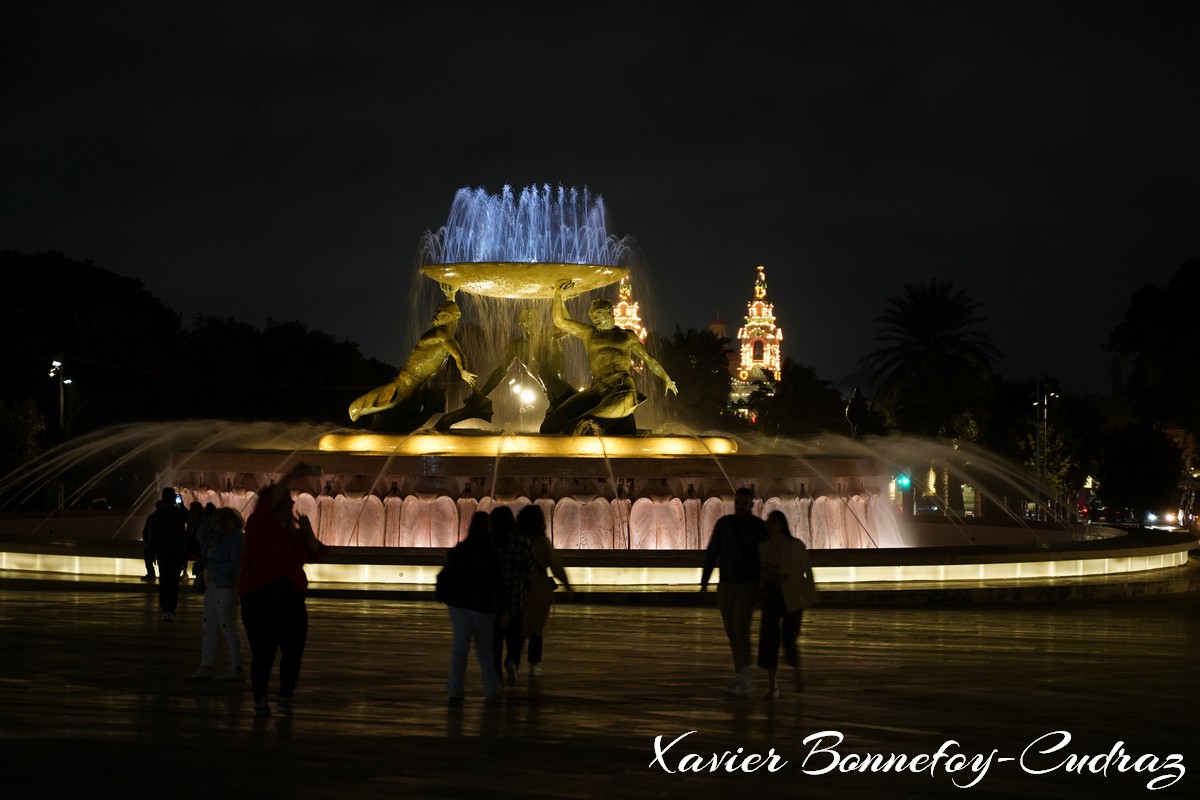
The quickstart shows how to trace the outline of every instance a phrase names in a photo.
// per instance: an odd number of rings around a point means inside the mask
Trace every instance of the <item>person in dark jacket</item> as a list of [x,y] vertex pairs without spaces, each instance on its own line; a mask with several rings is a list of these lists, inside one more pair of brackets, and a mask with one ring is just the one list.
[[449,584],[446,598],[453,634],[451,661],[446,693],[452,706],[463,703],[467,657],[473,638],[476,658],[480,667],[484,692],[489,703],[498,700],[503,686],[493,663],[493,635],[497,620],[507,625],[506,603],[500,555],[492,544],[490,518],[486,512],[476,512],[472,518],[466,539],[450,550],[445,568],[454,578]]
[[[142,580],[150,582],[156,580],[154,551],[151,521],[154,512],[147,516],[142,531],[143,551],[143,555],[146,572],[142,578]],[[155,511],[163,507],[163,502],[161,498],[155,502]]]
[[166,621],[173,621],[178,602],[180,577],[185,566],[189,530],[187,512],[177,505],[177,494],[174,487],[165,487],[162,491],[161,505],[147,519],[150,547],[150,557],[157,561],[159,572],[159,594],[161,618]]
[[722,516],[717,522],[706,551],[701,580],[701,592],[706,591],[713,569],[719,568],[718,605],[730,646],[735,668],[735,677],[725,688],[725,694],[746,695],[752,690],[752,680],[749,671],[751,660],[751,628],[761,575],[759,544],[767,539],[767,529],[762,519],[753,514],[754,491],[743,486],[736,491],[734,499],[734,514]]

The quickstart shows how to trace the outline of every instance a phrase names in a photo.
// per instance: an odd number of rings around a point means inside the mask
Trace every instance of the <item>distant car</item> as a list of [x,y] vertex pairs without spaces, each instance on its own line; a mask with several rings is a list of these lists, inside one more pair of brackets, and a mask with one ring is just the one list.
[[1121,525],[1132,525],[1137,524],[1137,520],[1133,510],[1128,508],[1100,507],[1094,511],[1093,519],[1097,522]]
[[111,505],[106,497],[93,497],[88,506],[89,509],[98,510],[106,510],[111,509]]

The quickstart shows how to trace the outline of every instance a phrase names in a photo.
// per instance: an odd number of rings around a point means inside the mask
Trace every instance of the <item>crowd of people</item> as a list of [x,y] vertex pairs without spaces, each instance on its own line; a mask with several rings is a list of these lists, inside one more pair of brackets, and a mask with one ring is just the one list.
[[[204,594],[200,665],[192,677],[199,679],[245,680],[242,637],[244,631],[251,658],[249,674],[256,715],[270,717],[269,687],[277,656],[280,663],[276,711],[290,716],[308,635],[306,564],[326,558],[331,549],[319,541],[307,516],[294,512],[293,486],[308,473],[302,464],[262,491],[248,520],[231,508],[211,508],[188,514],[173,487],[165,488],[144,529],[146,569],[150,578],[157,564],[161,618],[173,622],[181,580],[191,558],[197,585]],[[531,503],[515,514],[507,505],[473,513],[465,538],[450,550],[438,581],[437,596],[448,608],[452,637],[450,666],[446,689],[450,706],[464,703],[468,656],[474,648],[486,703],[498,703],[504,688],[517,685],[523,653],[527,658],[529,679],[543,676],[544,639],[555,589],[573,590],[560,557],[546,533],[547,523],[541,507]],[[811,563],[804,542],[791,534],[786,516],[776,509],[764,520],[753,514],[754,492],[745,487],[735,493],[734,512],[718,519],[706,550],[699,591],[706,592],[714,571],[719,571],[717,603],[731,651],[735,675],[724,691],[732,695],[751,694],[752,632],[754,609],[762,609],[756,662],[767,674],[767,701],[779,697],[779,654],[792,670],[795,691],[803,691],[798,639],[804,609],[817,601]],[[228,667],[217,673],[216,651],[220,640],[226,641]]]
[[[439,588],[439,599],[448,605],[453,634],[451,667],[446,689],[451,706],[463,704],[468,654],[474,642],[486,702],[494,702],[506,686],[516,686],[524,642],[528,642],[529,677],[541,677],[544,634],[554,591],[560,583],[570,592],[571,588],[562,561],[546,534],[546,522],[540,506],[527,505],[514,517],[508,507],[498,506],[491,513],[477,512],[471,521],[467,538],[450,551],[442,577],[446,585]],[[717,601],[734,662],[734,679],[724,688],[727,695],[751,694],[752,634],[754,610],[761,609],[756,664],[767,673],[767,701],[780,697],[778,671],[781,648],[784,662],[791,667],[795,691],[804,691],[798,641],[804,609],[818,601],[811,563],[804,541],[792,535],[786,515],[775,509],[764,520],[754,514],[754,491],[744,487],[735,491],[734,513],[721,517],[716,523],[706,551],[700,589],[706,592],[714,571],[719,571]]]
[[551,604],[551,580],[561,581],[565,591],[573,590],[555,550],[545,535],[545,518],[540,507],[528,504],[515,517],[510,507],[496,506],[490,513],[479,511],[471,519],[467,537],[449,552],[439,587],[439,599],[448,606],[453,636],[450,671],[447,683],[447,694],[450,705],[461,705],[464,700],[467,661],[473,642],[486,702],[497,703],[504,688],[517,685],[522,652],[528,639],[529,676],[541,677],[544,635]]
[[[161,619],[174,622],[182,576],[186,574],[189,560],[193,562],[194,587],[204,594],[200,665],[192,676],[196,679],[245,680],[242,632],[251,652],[250,677],[256,716],[270,716],[269,687],[277,655],[280,663],[276,711],[289,716],[307,640],[308,618],[305,598],[308,583],[304,565],[325,558],[331,549],[318,540],[307,516],[294,513],[293,487],[309,473],[303,463],[260,492],[258,501],[247,520],[232,508],[205,508],[196,502],[188,515],[174,487],[165,487],[143,530],[146,579],[158,581]],[[228,651],[228,667],[218,673],[215,666],[218,643],[223,637]]]

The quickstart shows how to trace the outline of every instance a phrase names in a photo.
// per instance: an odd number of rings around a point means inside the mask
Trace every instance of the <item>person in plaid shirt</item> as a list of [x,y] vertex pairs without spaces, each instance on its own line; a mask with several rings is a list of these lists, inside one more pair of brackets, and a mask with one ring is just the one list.
[[[513,512],[508,506],[498,505],[491,511],[491,521],[493,542],[500,554],[501,566],[506,602],[507,619],[503,623],[498,619],[493,642],[494,666],[509,687],[516,686],[516,676],[524,643],[523,610],[528,584],[528,575],[534,561],[532,544],[528,538],[517,531]],[[507,655],[503,654],[507,642]]]

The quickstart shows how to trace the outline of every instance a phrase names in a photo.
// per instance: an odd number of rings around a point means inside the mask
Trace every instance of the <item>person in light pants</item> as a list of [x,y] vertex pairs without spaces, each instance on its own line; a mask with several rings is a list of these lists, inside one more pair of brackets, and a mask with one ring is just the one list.
[[485,512],[476,512],[472,518],[467,537],[450,551],[442,573],[453,578],[446,581],[445,593],[438,598],[447,605],[453,635],[447,689],[448,701],[451,706],[461,705],[464,701],[467,662],[472,640],[479,665],[486,702],[493,704],[499,702],[503,685],[493,663],[493,636],[497,622],[502,629],[508,624],[508,617],[500,557],[491,540],[491,516]]
[[714,568],[719,568],[718,606],[730,646],[735,669],[734,679],[724,688],[725,694],[744,695],[751,691],[752,680],[748,670],[751,664],[751,627],[761,576],[759,544],[768,538],[764,521],[753,513],[754,491],[748,487],[740,487],[734,494],[734,514],[722,516],[716,523],[706,551],[700,586],[701,592],[706,592]]
[[212,678],[219,634],[223,635],[227,643],[230,661],[229,668],[215,677],[224,680],[244,680],[243,655],[238,620],[239,601],[237,585],[244,545],[242,517],[233,509],[222,508],[214,511],[211,523],[201,528],[198,534],[198,543],[204,558],[205,591],[204,595],[201,664],[194,675],[196,679]]

